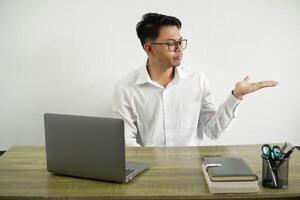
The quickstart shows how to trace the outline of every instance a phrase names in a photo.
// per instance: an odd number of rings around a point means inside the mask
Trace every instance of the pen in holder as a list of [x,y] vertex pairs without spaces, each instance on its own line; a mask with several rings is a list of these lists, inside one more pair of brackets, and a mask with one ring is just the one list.
[[284,188],[288,187],[288,179],[289,161],[289,157],[278,160],[273,160],[268,158],[264,156],[262,156],[262,186],[272,188]]

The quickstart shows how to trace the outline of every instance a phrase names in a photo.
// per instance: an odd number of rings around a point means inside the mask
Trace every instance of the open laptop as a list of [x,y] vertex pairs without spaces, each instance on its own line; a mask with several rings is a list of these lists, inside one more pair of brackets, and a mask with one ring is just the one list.
[[94,179],[123,183],[129,181],[135,176],[147,168],[147,164],[142,163],[130,162],[125,162],[124,120],[120,119],[96,117],[80,116],[45,113],[44,116],[47,166],[47,170],[52,173],[57,174]]

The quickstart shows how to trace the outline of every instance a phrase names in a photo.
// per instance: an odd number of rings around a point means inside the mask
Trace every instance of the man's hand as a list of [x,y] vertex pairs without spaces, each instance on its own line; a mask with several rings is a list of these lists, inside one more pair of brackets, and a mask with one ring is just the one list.
[[235,88],[233,91],[233,95],[238,99],[242,99],[243,96],[247,94],[251,93],[263,88],[268,87],[273,87],[279,84],[278,83],[277,81],[263,81],[254,83],[250,83],[248,82],[250,78],[251,77],[247,76],[241,81],[236,83]]

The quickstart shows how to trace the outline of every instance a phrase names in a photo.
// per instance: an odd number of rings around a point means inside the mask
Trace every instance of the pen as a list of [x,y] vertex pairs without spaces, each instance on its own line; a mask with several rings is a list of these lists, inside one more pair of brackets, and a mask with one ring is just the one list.
[[277,169],[281,167],[280,166],[284,163],[286,159],[288,159],[293,152],[293,151],[295,148],[296,147],[292,147],[288,152],[284,154],[283,158],[281,158],[279,164],[277,165]]
[[284,159],[291,157],[290,156],[293,152],[295,148],[296,147],[292,147],[284,156]]
[[287,142],[285,142],[281,148],[282,152],[284,153],[285,150],[287,146]]

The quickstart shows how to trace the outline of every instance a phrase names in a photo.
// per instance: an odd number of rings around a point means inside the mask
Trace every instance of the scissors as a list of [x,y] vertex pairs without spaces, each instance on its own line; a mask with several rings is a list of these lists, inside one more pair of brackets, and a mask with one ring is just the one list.
[[262,154],[265,158],[274,160],[278,160],[282,157],[283,153],[282,150],[279,146],[275,145],[264,144],[263,146],[262,144],[261,151],[262,149]]

